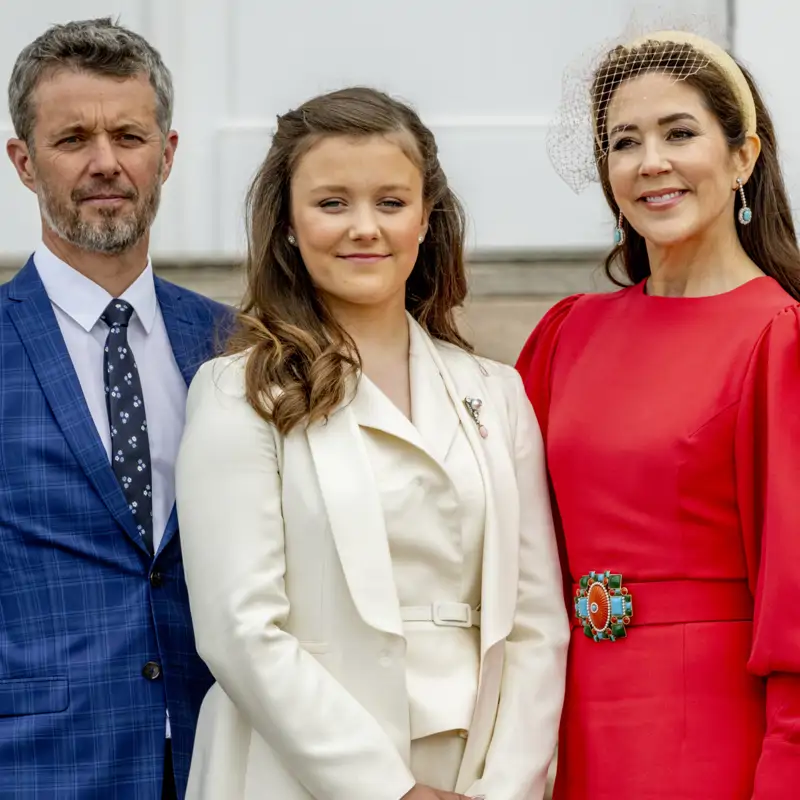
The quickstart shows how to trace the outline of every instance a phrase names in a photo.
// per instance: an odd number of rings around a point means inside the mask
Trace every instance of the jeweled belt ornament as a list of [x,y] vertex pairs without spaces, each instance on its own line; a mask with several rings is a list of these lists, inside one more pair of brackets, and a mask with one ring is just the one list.
[[627,636],[626,627],[630,624],[633,613],[631,595],[623,585],[622,574],[606,572],[593,572],[581,577],[575,599],[575,615],[582,625],[585,635],[596,641],[608,640],[612,642]]

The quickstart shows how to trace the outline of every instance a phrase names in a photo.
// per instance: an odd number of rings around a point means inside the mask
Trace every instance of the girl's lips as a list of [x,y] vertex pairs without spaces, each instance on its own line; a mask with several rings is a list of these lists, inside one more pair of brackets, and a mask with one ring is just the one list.
[[387,257],[385,254],[352,254],[348,255],[340,255],[339,258],[341,258],[359,263],[375,263]]

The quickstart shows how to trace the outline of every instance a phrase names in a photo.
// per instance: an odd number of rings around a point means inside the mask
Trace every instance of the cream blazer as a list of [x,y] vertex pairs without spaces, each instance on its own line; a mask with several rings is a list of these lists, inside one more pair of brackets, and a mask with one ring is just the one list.
[[[177,465],[176,485],[184,563],[198,650],[217,680],[202,704],[189,780],[187,800],[398,800],[415,785],[409,767],[410,739],[403,628],[380,499],[352,403],[343,404],[328,420],[281,435],[257,415],[244,399],[243,357],[225,357],[203,365],[189,390],[186,427]],[[541,434],[517,373],[512,368],[482,359],[431,338],[409,318],[415,334],[422,336],[477,456],[485,488],[486,504],[481,596],[480,669],[477,700],[456,790],[492,800],[539,800],[544,794],[547,771],[555,746],[564,693],[568,627],[550,509]],[[434,449],[452,440],[457,420],[435,403],[425,408],[426,426],[435,434]],[[462,403],[465,396],[482,398],[481,421],[489,433],[484,439]],[[376,411],[373,419],[359,421],[413,439],[407,427],[397,430]]]

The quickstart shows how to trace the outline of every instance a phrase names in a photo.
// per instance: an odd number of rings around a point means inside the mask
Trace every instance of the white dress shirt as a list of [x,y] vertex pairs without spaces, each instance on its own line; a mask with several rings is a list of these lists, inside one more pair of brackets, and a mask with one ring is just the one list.
[[[174,468],[184,424],[187,387],[176,362],[156,295],[152,267],[149,260],[146,269],[121,296],[134,310],[128,329],[128,339],[136,358],[145,402],[153,478],[153,548],[158,549],[175,502]],[[34,262],[49,298],[95,425],[110,461],[111,455],[111,439],[104,384],[104,349],[108,328],[100,318],[112,297],[107,291],[59,259],[42,243],[34,254]]]

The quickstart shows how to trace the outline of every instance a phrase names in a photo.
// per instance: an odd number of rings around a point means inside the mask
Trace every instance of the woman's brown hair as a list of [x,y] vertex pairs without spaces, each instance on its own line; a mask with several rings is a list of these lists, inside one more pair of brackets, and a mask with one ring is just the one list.
[[[613,196],[608,173],[608,134],[606,126],[608,107],[616,89],[625,81],[642,74],[667,72],[699,91],[706,106],[719,122],[732,151],[744,145],[746,137],[744,115],[730,82],[713,60],[697,70],[698,52],[688,44],[649,41],[632,50],[620,47],[610,52],[595,74],[592,90],[594,117],[596,124],[595,156],[606,200],[616,219],[620,210]],[[794,298],[800,300],[800,255],[786,190],[779,162],[774,126],[756,84],[747,70],[739,65],[753,95],[757,122],[756,132],[761,141],[761,152],[745,188],[747,198],[754,217],[748,226],[736,225],[739,239],[747,255],[766,274],[774,278]],[[638,283],[651,275],[645,240],[623,219],[624,243],[610,252],[604,263],[606,274],[616,285],[623,286]]]
[[348,382],[359,375],[360,359],[354,342],[331,315],[315,289],[297,248],[290,244],[290,182],[298,161],[320,138],[332,136],[359,137],[394,136],[422,172],[425,209],[430,211],[428,230],[406,288],[406,309],[432,337],[472,350],[456,327],[453,311],[464,302],[467,290],[464,262],[465,215],[462,206],[450,188],[439,160],[435,137],[410,107],[374,89],[354,87],[316,97],[279,118],[272,144],[247,194],[247,291],[237,329],[227,346],[230,353],[246,353],[246,398],[259,415],[283,433],[328,416],[346,399]]

